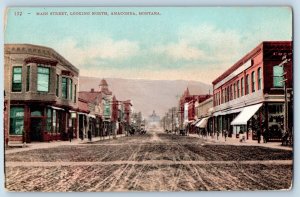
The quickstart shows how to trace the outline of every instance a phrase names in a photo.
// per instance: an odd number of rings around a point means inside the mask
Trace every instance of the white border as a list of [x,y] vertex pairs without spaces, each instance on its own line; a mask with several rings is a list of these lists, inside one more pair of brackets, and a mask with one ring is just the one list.
[[[160,196],[166,196],[171,195],[174,197],[178,197],[183,195],[194,196],[225,196],[232,197],[236,196],[240,197],[242,195],[245,197],[254,195],[259,196],[270,196],[274,197],[281,196],[300,196],[300,188],[299,179],[300,175],[299,168],[299,156],[298,152],[299,144],[297,141],[299,137],[300,127],[300,121],[295,121],[300,119],[298,115],[300,108],[299,102],[300,78],[297,74],[300,74],[299,56],[300,56],[299,50],[299,45],[297,41],[300,35],[299,31],[300,9],[300,1],[294,0],[227,0],[226,2],[223,0],[204,0],[200,1],[194,0],[142,0],[138,1],[130,0],[105,0],[101,1],[93,0],[70,0],[66,1],[56,0],[3,0],[0,2],[1,8],[2,23],[5,10],[5,7],[10,6],[24,6],[28,7],[33,6],[37,7],[54,6],[69,6],[67,7],[76,6],[78,7],[83,6],[103,6],[107,7],[112,6],[140,7],[145,6],[153,7],[158,6],[163,6],[167,7],[172,6],[247,6],[266,6],[270,5],[275,6],[292,6],[293,10],[294,28],[293,41],[294,39],[294,74],[295,116],[296,118],[294,122],[295,130],[295,145],[294,150],[295,154],[294,161],[294,182],[292,191],[288,192],[207,192],[187,192],[183,193],[173,192],[174,193],[166,192],[138,192],[134,193],[130,192],[122,193],[84,193],[84,195],[99,196],[99,195],[112,197],[119,196],[151,196],[155,195]],[[80,196],[82,193],[9,193],[4,190],[4,173],[3,158],[0,173],[0,196],[3,197],[8,196],[12,197],[17,196],[51,196],[55,195],[60,196]],[[1,43],[0,47],[1,53],[1,67],[0,74],[2,80],[4,78],[3,71],[3,22],[2,24],[0,33],[1,35]],[[1,83],[0,90],[0,108],[3,109],[3,83]],[[0,141],[3,142],[3,121],[0,121],[0,128],[1,130]],[[5,153],[2,145],[0,151],[1,156]],[[3,120],[3,113],[0,113],[0,119]]]

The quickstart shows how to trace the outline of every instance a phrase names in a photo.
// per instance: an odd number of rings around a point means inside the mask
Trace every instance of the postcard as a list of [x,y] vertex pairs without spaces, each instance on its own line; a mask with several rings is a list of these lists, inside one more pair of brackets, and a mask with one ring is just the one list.
[[147,191],[232,191],[291,190],[293,183],[293,100],[293,34],[292,21],[293,15],[291,7],[8,7],[5,16],[4,71],[4,140],[5,190],[20,192],[62,192]]

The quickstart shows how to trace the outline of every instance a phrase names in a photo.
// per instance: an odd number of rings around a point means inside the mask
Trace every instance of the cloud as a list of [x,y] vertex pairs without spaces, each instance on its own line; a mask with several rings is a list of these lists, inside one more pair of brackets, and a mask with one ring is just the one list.
[[91,37],[92,38],[82,45],[76,40],[73,38],[69,38],[59,42],[54,48],[60,53],[62,54],[76,66],[86,64],[90,62],[98,63],[105,62],[110,60],[117,61],[121,61],[132,57],[138,55],[140,50],[139,43],[137,42],[126,40],[114,40],[109,37],[104,37],[99,39]]
[[195,64],[206,67],[211,64],[219,66],[215,64],[223,65],[234,62],[240,55],[240,50],[239,50],[242,46],[242,37],[237,31],[231,30],[221,30],[216,27],[212,25],[204,24],[200,24],[196,26],[183,26],[178,30],[177,35],[177,42],[167,43],[163,45],[157,44],[152,50],[153,54],[157,55],[159,54],[168,58],[173,62],[184,61],[180,66],[184,66],[187,62]]
[[190,44],[183,41],[180,42],[176,43],[171,43],[165,46],[158,46],[152,51],[155,53],[160,53],[165,54],[171,58],[176,61],[180,60],[184,60],[189,61],[199,60],[205,56],[205,54],[203,51],[196,47],[189,45]]

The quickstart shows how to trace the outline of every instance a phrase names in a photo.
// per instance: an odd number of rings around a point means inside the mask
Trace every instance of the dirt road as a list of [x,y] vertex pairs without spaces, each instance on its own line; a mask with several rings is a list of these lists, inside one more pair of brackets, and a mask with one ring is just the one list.
[[210,190],[277,190],[290,188],[292,180],[292,151],[252,146],[237,146],[206,143],[201,138],[176,136],[172,134],[158,133],[153,132],[144,135],[120,138],[116,140],[101,141],[90,144],[62,146],[46,149],[38,149],[15,153],[6,154],[6,188],[11,191],[187,191]]

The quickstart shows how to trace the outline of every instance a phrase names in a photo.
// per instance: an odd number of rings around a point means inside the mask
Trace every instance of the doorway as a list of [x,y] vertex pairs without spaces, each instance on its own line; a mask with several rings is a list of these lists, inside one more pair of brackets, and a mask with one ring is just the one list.
[[31,118],[30,131],[30,140],[33,141],[43,141],[43,137],[42,133],[43,129],[42,128],[43,118]]

